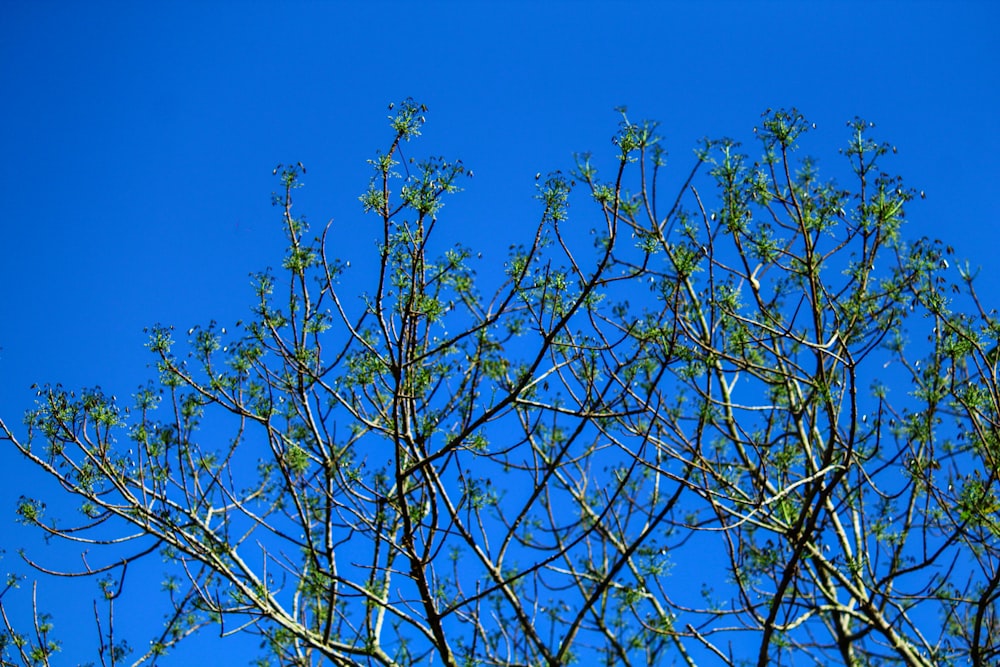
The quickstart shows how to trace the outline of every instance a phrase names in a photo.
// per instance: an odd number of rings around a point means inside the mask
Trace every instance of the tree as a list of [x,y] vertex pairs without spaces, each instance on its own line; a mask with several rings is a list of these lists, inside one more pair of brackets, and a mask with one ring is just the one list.
[[[469,173],[459,161],[404,162],[399,147],[419,135],[426,109],[408,100],[396,107],[389,148],[372,159],[373,180],[360,202],[381,227],[377,272],[358,307],[340,291],[347,263],[327,257],[328,226],[316,240],[292,209],[302,165],[280,167],[281,191],[275,196],[289,241],[280,275],[259,274],[252,318],[231,333],[215,324],[187,331],[188,353],[177,354],[174,329],[157,325],[148,332],[160,375],[124,409],[102,391],[42,387],[22,438],[0,421],[3,438],[81,501],[82,525],[48,519],[38,499],[23,498],[18,516],[51,535],[105,549],[106,598],[113,600],[127,564],[159,552],[174,561],[168,623],[137,663],[152,661],[206,622],[264,637],[269,665],[414,665],[717,664],[988,665],[1000,660],[1000,528],[997,464],[1000,448],[996,313],[980,305],[972,271],[937,240],[906,241],[901,226],[914,193],[882,170],[888,152],[861,119],[849,123],[847,189],[821,177],[816,163],[796,153],[811,126],[796,110],[768,112],[755,132],[762,152],[754,162],[731,140],[705,142],[688,173],[670,174],[654,123],[631,123],[623,109],[610,180],[599,177],[597,157],[579,155],[572,175],[554,173],[537,181],[541,215],[533,237],[511,249],[500,278],[477,275],[475,251],[438,241],[441,207]],[[5,615],[10,642],[4,660],[48,661],[45,640],[17,634]],[[104,664],[125,664],[127,649],[110,636],[99,652]],[[699,570],[698,563],[714,553],[723,565]],[[664,180],[677,189],[664,201]]]

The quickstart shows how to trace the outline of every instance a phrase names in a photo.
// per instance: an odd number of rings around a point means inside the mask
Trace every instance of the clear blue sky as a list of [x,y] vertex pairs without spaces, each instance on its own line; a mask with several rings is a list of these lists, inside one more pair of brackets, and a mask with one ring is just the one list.
[[[824,165],[846,139],[845,121],[859,115],[878,124],[877,136],[899,147],[893,167],[928,198],[910,209],[910,234],[940,236],[990,273],[999,263],[1000,105],[1000,2],[456,2],[204,2],[3,2],[0,6],[0,415],[11,424],[33,403],[32,382],[102,387],[124,397],[151,375],[142,327],[159,322],[185,327],[215,319],[224,324],[245,316],[251,296],[247,273],[281,262],[280,218],[269,203],[275,163],[302,161],[309,169],[299,206],[316,226],[334,218],[339,256],[348,259],[372,251],[372,237],[356,200],[368,181],[366,159],[387,142],[386,104],[410,95],[429,106],[428,126],[414,152],[461,158],[477,175],[442,215],[460,221],[463,241],[502,262],[507,245],[536,218],[534,172],[570,168],[573,151],[610,151],[619,105],[628,105],[631,117],[658,119],[675,165],[686,168],[698,137],[733,136],[753,148],[751,129],[767,107],[796,106],[819,127],[805,145]],[[0,547],[8,551],[0,570],[21,569],[14,552],[29,542],[42,560],[65,561],[67,552],[37,544],[11,521],[15,499],[47,487],[25,463],[0,450]],[[79,653],[94,636],[65,636],[88,610],[92,586],[68,595],[49,582],[40,591],[64,632],[67,664],[96,658]],[[1000,288],[985,282],[993,302],[1000,302]],[[245,664],[231,655],[217,664]]]

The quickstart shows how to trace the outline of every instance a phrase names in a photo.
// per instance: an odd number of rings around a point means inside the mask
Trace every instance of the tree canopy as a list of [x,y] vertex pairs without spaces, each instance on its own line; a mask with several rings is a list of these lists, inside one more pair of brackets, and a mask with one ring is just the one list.
[[[622,109],[612,155],[578,155],[571,171],[537,177],[538,216],[532,235],[509,249],[502,268],[459,242],[442,206],[472,174],[460,161],[403,158],[400,147],[419,136],[427,109],[408,99],[392,108],[389,144],[370,161],[371,183],[359,200],[377,230],[376,267],[361,295],[343,291],[350,262],[329,254],[330,225],[314,236],[292,204],[306,169],[279,165],[275,200],[288,240],[281,269],[258,274],[249,318],[229,327],[151,327],[148,344],[160,374],[126,406],[100,390],[41,386],[22,435],[0,421],[1,439],[54,478],[79,502],[76,516],[49,516],[43,498],[22,498],[18,519],[90,552],[109,617],[129,563],[164,555],[170,583],[163,595],[166,623],[134,651],[102,625],[101,664],[165,664],[175,643],[206,625],[263,638],[261,664],[290,665],[792,665],[993,665],[1000,659],[1000,579],[998,318],[977,296],[974,271],[939,240],[907,238],[903,218],[918,194],[887,170],[892,154],[863,119],[848,122],[841,165],[828,175],[800,151],[814,128],[797,110],[768,111],[756,129],[752,152],[731,140],[705,141],[689,165],[669,164],[654,122],[633,122]],[[48,622],[22,623],[4,613],[3,664],[47,664],[56,647]]]

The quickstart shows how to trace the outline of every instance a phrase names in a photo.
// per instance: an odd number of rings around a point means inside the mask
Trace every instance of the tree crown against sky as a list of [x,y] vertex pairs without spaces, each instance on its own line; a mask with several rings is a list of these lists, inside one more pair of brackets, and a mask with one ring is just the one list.
[[[904,211],[918,195],[889,173],[891,152],[861,119],[848,123],[843,168],[833,180],[799,152],[813,127],[795,109],[765,113],[751,151],[730,140],[706,141],[689,167],[668,163],[654,123],[634,123],[623,110],[614,157],[579,155],[572,171],[537,176],[540,217],[532,235],[511,248],[501,271],[482,270],[477,249],[455,244],[444,203],[473,174],[460,162],[412,157],[427,109],[407,99],[392,110],[390,144],[370,161],[373,180],[360,199],[378,234],[373,271],[356,294],[349,261],[333,258],[327,242],[341,231],[327,226],[316,239],[293,204],[306,170],[299,164],[276,168],[281,187],[275,196],[289,243],[280,270],[258,274],[252,316],[229,329],[213,324],[181,332],[159,325],[148,332],[160,375],[127,406],[101,391],[42,387],[22,437],[2,423],[3,439],[63,484],[80,506],[74,515],[51,517],[44,498],[22,498],[18,516],[54,538],[81,543],[102,586],[100,660],[106,664],[152,663],[206,624],[259,635],[273,664],[493,665],[632,664],[791,664],[801,657],[838,664],[990,664],[998,658],[999,522],[997,518],[997,320],[977,297],[973,272],[939,241],[906,239]],[[168,556],[167,624],[133,652],[111,631],[117,595],[130,566],[160,554]],[[6,662],[44,663],[51,649],[44,622],[35,634],[7,615]]]

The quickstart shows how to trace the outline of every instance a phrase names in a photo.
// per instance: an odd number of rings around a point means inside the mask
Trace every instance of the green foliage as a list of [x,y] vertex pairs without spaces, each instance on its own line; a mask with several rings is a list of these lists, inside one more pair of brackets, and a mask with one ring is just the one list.
[[[613,156],[578,155],[573,173],[537,176],[537,225],[500,265],[482,270],[479,253],[444,237],[446,203],[469,173],[459,160],[403,158],[400,145],[419,137],[427,109],[408,99],[392,109],[388,147],[374,156],[359,212],[378,227],[372,280],[356,299],[348,261],[327,257],[327,228],[312,238],[305,217],[291,212],[306,169],[300,164],[275,168],[280,188],[273,196],[288,241],[280,272],[255,275],[251,318],[230,332],[214,323],[189,329],[182,353],[168,326],[148,331],[159,380],[137,390],[127,410],[98,389],[40,388],[22,439],[2,424],[3,438],[75,495],[85,523],[66,527],[41,499],[20,498],[17,519],[55,538],[94,539],[112,563],[100,573],[100,597],[110,617],[129,563],[157,550],[164,554],[167,622],[136,662],[152,661],[207,623],[258,635],[265,665],[458,665],[738,663],[737,654],[754,664],[991,664],[999,658],[996,573],[1000,568],[1000,390],[996,355],[1000,321],[976,294],[975,272],[940,241],[907,239],[904,224],[914,193],[886,169],[889,152],[859,118],[850,123],[843,170],[798,154],[815,127],[796,109],[766,112],[751,152],[733,139],[703,142],[689,173],[669,173],[656,122],[631,122],[622,108]],[[33,640],[8,623],[0,654],[43,663],[55,649],[47,617]],[[98,653],[110,664],[133,658],[133,645],[105,633]],[[665,184],[678,187],[675,197],[658,196]]]

